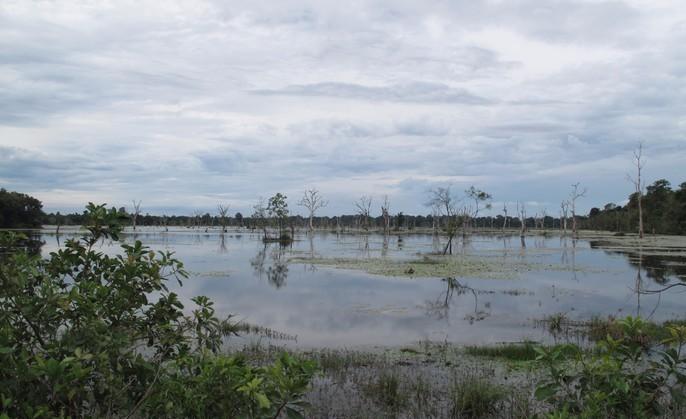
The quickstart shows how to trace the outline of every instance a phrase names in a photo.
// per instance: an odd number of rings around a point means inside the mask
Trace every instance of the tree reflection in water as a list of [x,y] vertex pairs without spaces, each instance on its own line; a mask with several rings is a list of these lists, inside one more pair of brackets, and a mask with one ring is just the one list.
[[446,289],[440,293],[436,300],[426,302],[426,311],[428,316],[434,317],[439,320],[445,319],[449,318],[450,305],[454,295],[460,296],[471,293],[474,298],[474,311],[466,314],[464,319],[468,321],[472,324],[477,321],[480,321],[490,316],[490,312],[479,309],[478,298],[478,291],[467,285],[463,285],[455,277],[447,277],[440,280],[446,284]]
[[[285,252],[284,247],[279,245],[272,246],[272,243],[265,243],[255,256],[250,261],[251,266],[256,276],[261,279],[265,276],[269,284],[278,289],[285,286],[288,275],[288,264],[284,256]],[[269,253],[269,259],[267,258],[268,250],[272,250]]]

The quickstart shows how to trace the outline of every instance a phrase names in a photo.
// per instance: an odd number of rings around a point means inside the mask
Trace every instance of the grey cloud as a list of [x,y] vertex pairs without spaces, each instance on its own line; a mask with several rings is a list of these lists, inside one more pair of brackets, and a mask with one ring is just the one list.
[[304,85],[291,85],[281,89],[267,90],[255,90],[254,93],[265,95],[319,96],[336,97],[365,100],[401,102],[436,103],[447,103],[477,105],[485,105],[493,102],[483,97],[474,94],[465,89],[457,88],[452,88],[444,84],[436,83],[416,82],[378,87],[347,83],[327,82]]

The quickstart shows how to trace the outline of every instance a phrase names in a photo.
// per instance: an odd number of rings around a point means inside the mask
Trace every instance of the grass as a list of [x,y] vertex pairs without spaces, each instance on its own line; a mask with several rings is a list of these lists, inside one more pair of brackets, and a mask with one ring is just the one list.
[[536,353],[534,343],[530,342],[524,342],[522,343],[511,343],[494,346],[469,346],[465,347],[465,351],[468,355],[492,358],[504,359],[510,361],[534,361],[538,353]]
[[452,418],[481,418],[486,417],[498,411],[502,400],[506,398],[507,393],[504,387],[495,384],[483,378],[471,376],[456,379],[453,383],[450,390],[450,396],[451,406],[450,413]]
[[406,405],[408,396],[401,388],[401,379],[397,371],[391,370],[389,371],[383,371],[370,382],[362,386],[362,390],[363,394],[382,406],[386,411],[393,412],[397,412]]

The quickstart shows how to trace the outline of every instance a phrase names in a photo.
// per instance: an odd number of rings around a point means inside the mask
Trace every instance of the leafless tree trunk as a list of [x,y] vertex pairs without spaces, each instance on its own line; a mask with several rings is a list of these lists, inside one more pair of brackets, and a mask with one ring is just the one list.
[[140,209],[141,201],[136,202],[135,200],[132,201],[133,205],[132,220],[133,229],[135,232],[137,223],[137,219],[140,214]]
[[572,185],[572,191],[570,195],[571,210],[572,222],[572,227],[573,237],[576,238],[578,237],[577,225],[576,212],[576,200],[581,197],[585,196],[587,189],[585,188],[579,190],[580,183],[576,182],[578,183]]
[[520,233],[520,237],[524,237],[524,236],[526,232],[526,211],[524,203],[517,202],[517,210],[521,225]]
[[502,229],[504,232],[507,226],[508,215],[507,214],[507,207],[506,203],[503,203],[504,220],[503,223]]
[[354,203],[358,211],[359,216],[361,217],[363,228],[368,231],[369,225],[370,214],[372,202],[372,197],[370,196],[362,195],[359,200]]
[[222,228],[222,233],[226,232],[227,218],[229,217],[227,217],[229,210],[229,205],[218,204],[218,209],[220,221]]
[[563,230],[563,232],[566,236],[567,232],[567,221],[570,204],[569,201],[562,201],[561,204],[561,227]]
[[263,240],[268,238],[267,222],[266,218],[267,214],[267,209],[264,198],[259,197],[257,204],[253,206],[254,211],[251,218],[253,218],[253,222],[255,226],[261,228],[263,231]]
[[312,232],[314,228],[313,225],[313,219],[316,211],[321,208],[328,206],[328,201],[324,200],[317,189],[310,189],[305,191],[302,199],[297,204],[304,207],[309,211],[309,231]]
[[389,196],[384,196],[384,200],[381,206],[382,215],[384,222],[384,235],[388,235],[390,231],[390,203],[388,197]]
[[642,179],[642,172],[645,162],[642,156],[642,142],[634,153],[634,164],[636,168],[636,177],[632,177],[631,175],[627,175],[627,178],[634,186],[637,197],[637,201],[639,216],[639,223],[638,228],[639,238],[643,239],[644,235],[643,212],[642,206],[643,190],[645,185]]
[[195,210],[194,213],[195,228],[200,228],[202,217],[202,211],[198,210]]

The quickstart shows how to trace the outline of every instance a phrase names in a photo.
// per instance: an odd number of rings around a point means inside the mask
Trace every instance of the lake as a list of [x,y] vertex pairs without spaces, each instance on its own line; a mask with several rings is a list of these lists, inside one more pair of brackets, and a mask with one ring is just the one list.
[[[206,295],[212,299],[220,316],[235,314],[238,319],[296,337],[286,344],[301,347],[358,347],[403,345],[425,340],[470,344],[529,340],[548,341],[552,337],[538,321],[549,315],[563,312],[571,320],[585,320],[595,316],[622,316],[639,314],[656,322],[685,317],[686,301],[680,287],[656,295],[639,295],[634,291],[639,283],[642,289],[658,289],[675,282],[686,280],[686,259],[683,248],[653,246],[640,250],[606,242],[603,238],[573,239],[555,234],[526,236],[523,247],[519,235],[474,235],[455,246],[455,254],[475,256],[495,264],[524,263],[527,268],[510,277],[493,279],[480,277],[453,278],[403,278],[372,275],[360,270],[349,270],[303,262],[307,258],[326,258],[412,260],[440,251],[447,239],[428,234],[366,235],[316,233],[311,237],[303,233],[288,247],[262,243],[260,234],[247,230],[231,230],[226,233],[173,227],[169,232],[154,228],[144,228],[123,235],[123,241],[130,243],[135,239],[155,250],[173,250],[191,274],[181,288],[172,281],[171,286],[189,308],[191,296]],[[44,244],[41,251],[44,256],[57,249],[78,232],[72,230],[58,236],[44,229],[39,235]],[[101,243],[101,251],[111,254],[119,251],[118,243]],[[257,338],[248,336],[236,339],[243,341]]]

